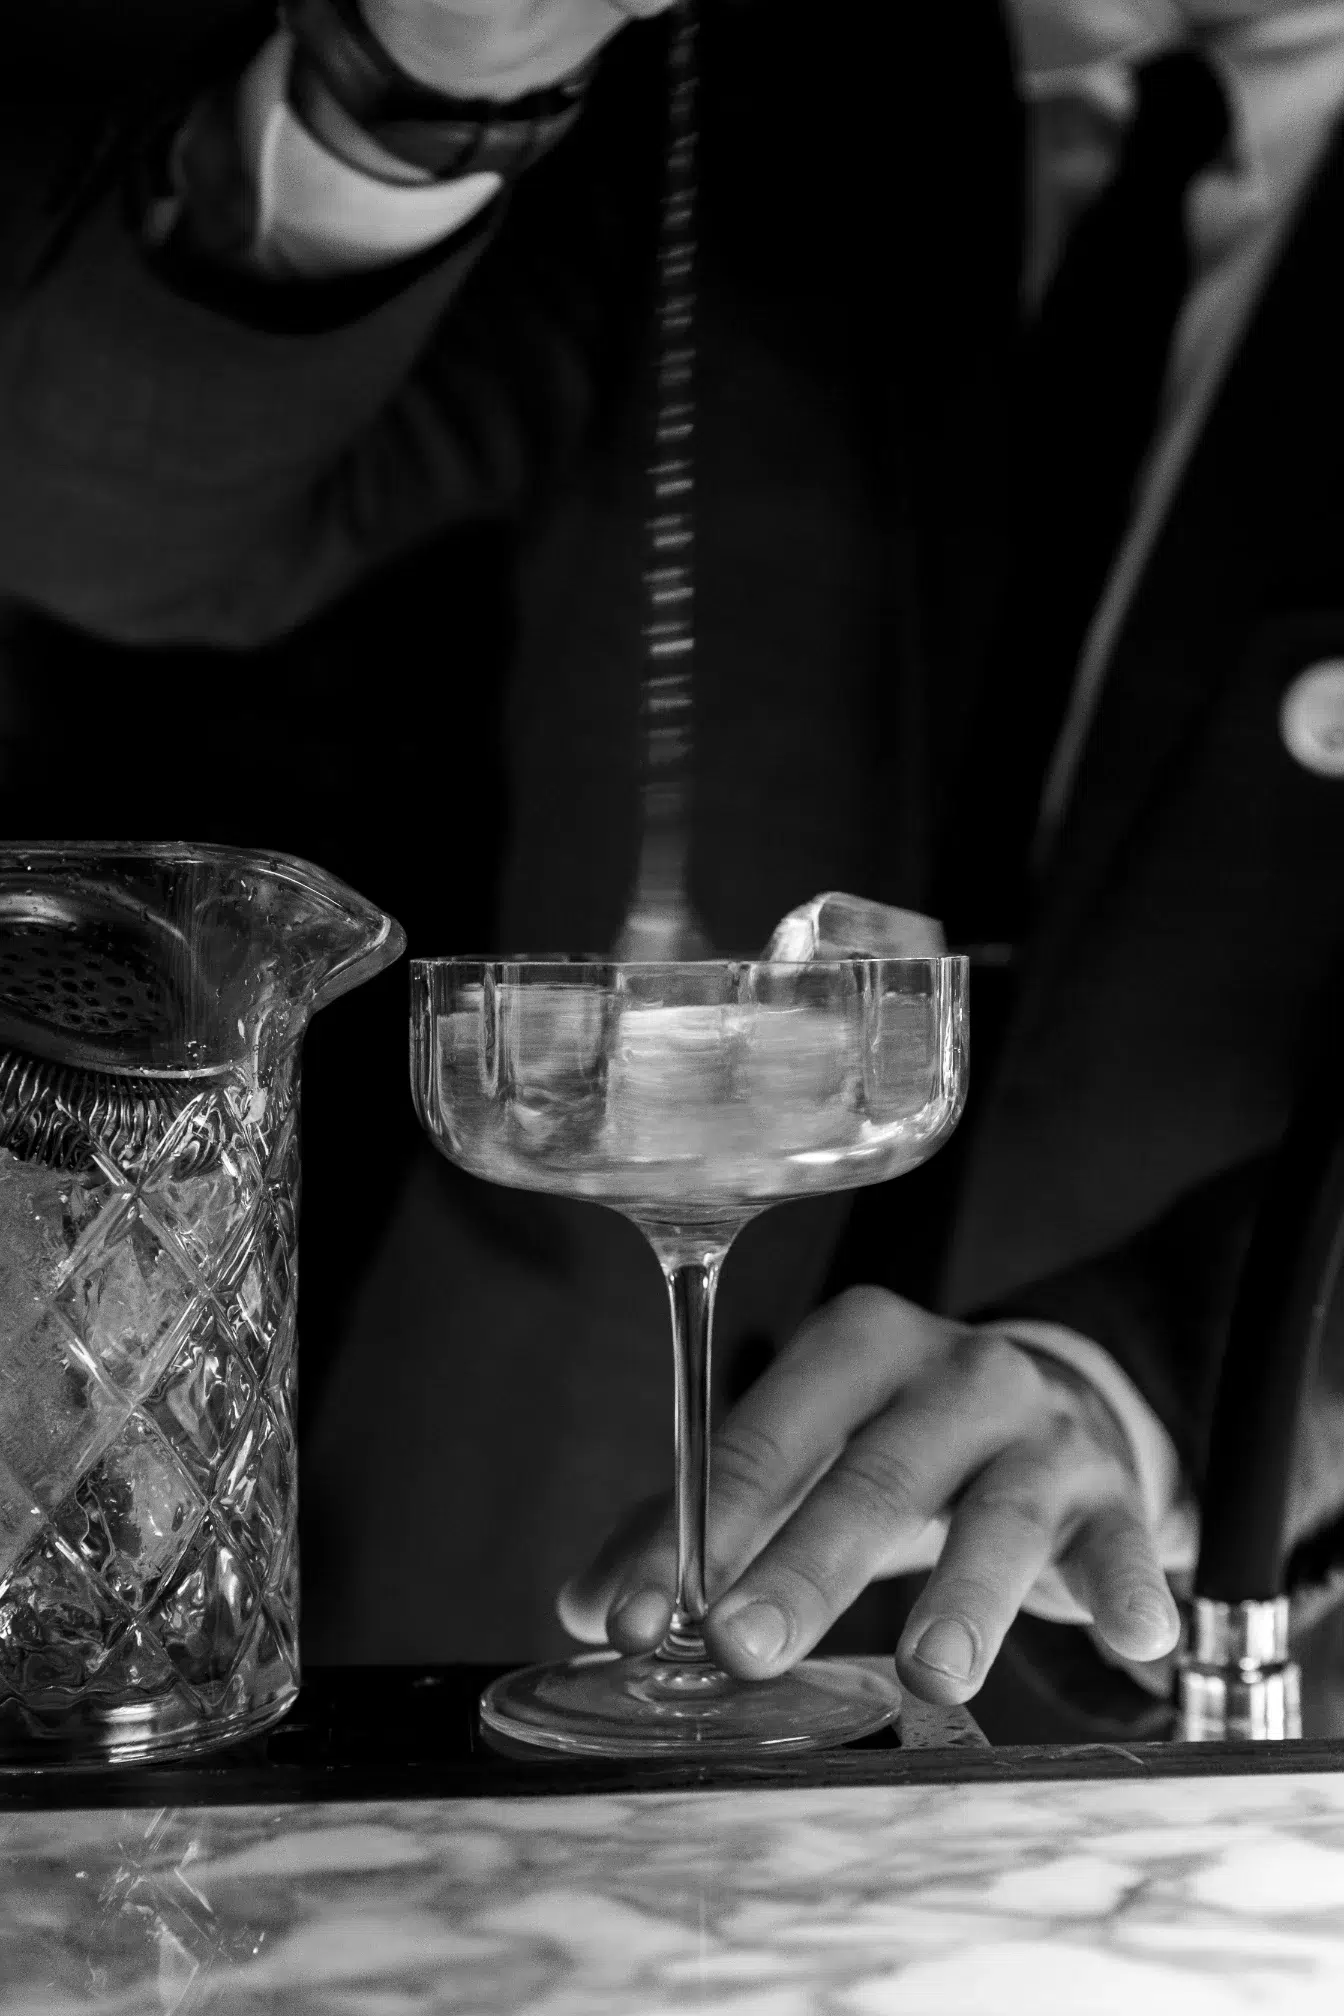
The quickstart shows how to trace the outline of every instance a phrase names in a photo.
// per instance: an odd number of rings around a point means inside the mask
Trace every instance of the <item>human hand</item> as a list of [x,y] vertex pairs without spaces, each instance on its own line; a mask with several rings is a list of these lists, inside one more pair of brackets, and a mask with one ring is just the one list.
[[[726,1419],[714,1440],[706,1581],[712,1600],[703,1628],[710,1654],[738,1678],[763,1679],[783,1672],[807,1653],[872,1580],[903,1572],[933,1518],[951,1518],[942,1554],[906,1623],[895,1657],[901,1682],[924,1701],[963,1702],[978,1690],[1022,1601],[1052,1561],[1106,1643],[1133,1661],[1158,1659],[1176,1644],[1180,1621],[1149,1531],[1123,1434],[1107,1406],[1088,1387],[998,1334],[970,1330],[878,1288],[849,1291],[807,1320],[786,1350]],[[559,1597],[559,1615],[574,1636],[632,1653],[653,1649],[667,1630],[675,1577],[675,1546],[670,1510],[661,1502],[641,1507]]]
[[368,26],[397,64],[416,80],[456,97],[508,100],[555,85],[574,73],[629,21],[654,17],[674,4],[674,0],[358,0]]

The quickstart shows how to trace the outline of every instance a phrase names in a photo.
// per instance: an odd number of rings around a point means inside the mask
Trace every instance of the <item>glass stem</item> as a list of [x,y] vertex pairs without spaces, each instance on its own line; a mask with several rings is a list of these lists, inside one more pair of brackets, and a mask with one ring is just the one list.
[[668,1262],[664,1265],[672,1316],[675,1388],[675,1503],[677,1538],[677,1591],[672,1620],[658,1657],[680,1663],[702,1662],[707,1658],[700,1626],[706,1611],[705,1569],[709,1482],[712,1320],[719,1273],[727,1249],[725,1245],[691,1261]]

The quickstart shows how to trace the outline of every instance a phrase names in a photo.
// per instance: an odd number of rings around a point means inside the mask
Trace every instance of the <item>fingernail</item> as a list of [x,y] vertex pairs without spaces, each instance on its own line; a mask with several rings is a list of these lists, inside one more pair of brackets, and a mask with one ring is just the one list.
[[975,1644],[966,1626],[957,1619],[936,1619],[924,1631],[916,1642],[913,1655],[923,1664],[952,1678],[964,1679],[970,1676],[977,1656]]
[[789,1624],[782,1612],[772,1604],[761,1601],[751,1601],[721,1623],[739,1650],[752,1660],[764,1664],[771,1663],[782,1653],[789,1638]]
[[1123,1606],[1126,1620],[1147,1639],[1153,1642],[1166,1642],[1179,1632],[1180,1618],[1174,1606],[1163,1603],[1159,1596],[1144,1594],[1127,1600]]
[[666,1628],[669,1605],[666,1597],[657,1589],[649,1588],[637,1591],[619,1600],[608,1613],[607,1624],[609,1636],[617,1631],[634,1641],[647,1641],[660,1637]]

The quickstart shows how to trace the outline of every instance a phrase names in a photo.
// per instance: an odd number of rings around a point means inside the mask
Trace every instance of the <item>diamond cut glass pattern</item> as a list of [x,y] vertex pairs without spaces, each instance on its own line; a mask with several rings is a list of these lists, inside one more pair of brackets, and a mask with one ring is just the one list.
[[[211,1140],[212,1160],[184,1176],[181,1130],[163,1140],[145,1168],[80,1220],[91,1228],[47,1278],[60,1281],[45,1308],[37,1294],[19,1405],[0,1409],[0,1421],[23,1432],[37,1407],[46,1407],[43,1461],[21,1478],[50,1512],[51,1529],[28,1554],[47,1561],[54,1541],[62,1550],[61,1628],[72,1638],[62,1671],[94,1677],[108,1651],[120,1652],[122,1712],[141,1704],[162,1721],[164,1695],[179,1694],[174,1723],[239,1714],[255,1704],[255,1640],[264,1595],[283,1603],[293,1588],[286,1571],[296,1543],[296,1475],[291,1428],[295,1331],[298,1144],[296,1103],[273,1141],[271,1167],[264,1167],[245,1103],[226,1090],[196,1104],[195,1122]],[[0,1621],[0,1732],[26,1696],[26,1719],[59,1721],[70,1706],[68,1685],[34,1690],[34,1652],[17,1672],[9,1635]],[[268,1689],[292,1692],[298,1679],[296,1632],[271,1618],[263,1642]],[[49,1368],[45,1384],[32,1385],[34,1360]],[[65,1175],[63,1191],[77,1192],[83,1177]],[[78,1195],[62,1208],[80,1216]]]
[[230,1112],[228,1133],[221,1129],[222,1110],[233,1103],[207,1097],[193,1103],[157,1157],[153,1176],[140,1186],[143,1200],[191,1263],[200,1268],[211,1256],[218,1257],[232,1230],[245,1220],[248,1209],[262,1187],[263,1169],[242,1117]]
[[144,1409],[201,1487],[208,1491],[224,1450],[234,1444],[259,1388],[247,1356],[238,1350],[229,1326],[213,1304],[205,1309],[183,1346],[145,1402]]
[[[75,1766],[194,1754],[271,1725],[295,1699],[299,1678],[295,1408],[299,1195],[299,1045],[312,1011],[397,958],[405,941],[394,922],[306,863],[212,848],[114,847],[0,848],[0,1766]],[[118,935],[129,935],[152,986],[135,1015],[98,1019]],[[51,964],[69,975],[54,994],[43,979]]]
[[[50,1529],[44,1531],[0,1589],[0,1642],[4,1649],[3,1685],[18,1703],[40,1704],[76,1695],[96,1676],[129,1618],[123,1606]],[[0,1716],[10,1705],[2,1701]]]
[[249,1659],[260,1600],[236,1550],[208,1524],[194,1541],[155,1614],[156,1637],[179,1676],[211,1713],[219,1713],[244,1706],[250,1683]]
[[229,1471],[220,1481],[216,1507],[260,1589],[277,1582],[283,1569],[285,1532],[289,1506],[293,1497],[296,1462],[293,1438],[281,1413],[280,1419],[263,1400],[254,1411],[246,1433],[240,1438]]
[[118,1439],[83,1476],[53,1517],[53,1525],[70,1548],[116,1597],[138,1614],[148,1605],[168,1570],[185,1551],[201,1519],[205,1505],[198,1490],[146,1419],[133,1412]]
[[195,1279],[134,1195],[122,1209],[110,1214],[112,1227],[93,1252],[77,1259],[54,1295],[54,1305],[82,1345],[103,1379],[134,1402],[147,1389],[191,1314],[197,1293]]

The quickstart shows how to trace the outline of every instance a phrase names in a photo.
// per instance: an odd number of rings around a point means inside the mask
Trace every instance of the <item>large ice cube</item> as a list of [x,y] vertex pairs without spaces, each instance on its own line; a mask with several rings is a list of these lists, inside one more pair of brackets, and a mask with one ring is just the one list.
[[[929,994],[921,986],[897,986],[882,989],[867,1006],[856,1063],[860,1084],[855,1087],[867,1118],[880,1124],[917,1119],[936,1097],[940,1061],[937,1048],[937,1010]],[[933,960],[946,956],[946,938],[937,919],[838,892],[828,892],[793,910],[778,925],[764,956],[765,961],[810,963],[843,958],[908,960]]]
[[795,962],[849,957],[905,959],[930,959],[945,956],[946,946],[941,924],[917,913],[837,892],[827,892],[792,910],[777,926],[763,955],[764,961]]
[[504,983],[496,995],[499,1092],[506,1099],[514,1144],[532,1152],[562,1152],[582,1145],[601,1121],[605,1052],[606,996],[592,988]]
[[818,1147],[845,1130],[860,1067],[860,1025],[852,1015],[828,1014],[805,1003],[759,1007],[749,1022],[749,1042],[740,1075],[743,1096],[750,1101],[760,1151],[794,1153]]
[[701,1157],[711,1145],[720,1152],[733,1131],[734,1050],[740,1043],[741,1016],[725,1004],[638,1005],[624,1006],[608,1062],[604,1152],[620,1161],[659,1162]]

